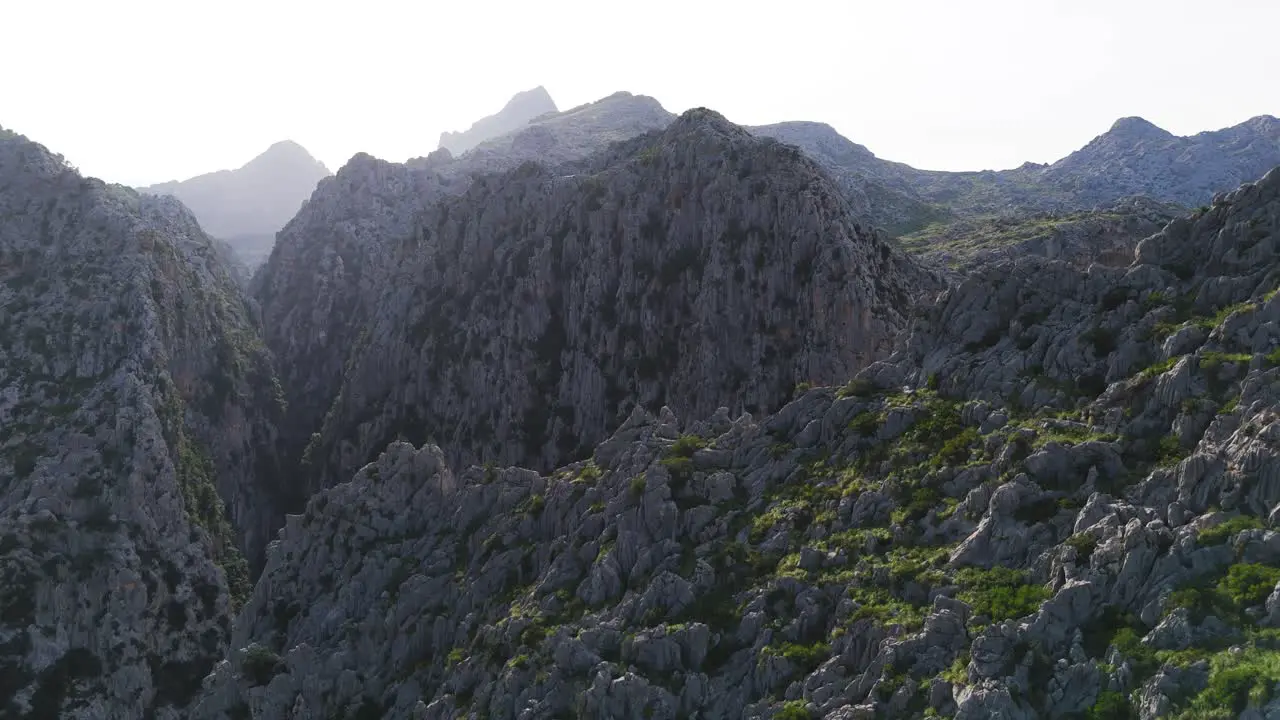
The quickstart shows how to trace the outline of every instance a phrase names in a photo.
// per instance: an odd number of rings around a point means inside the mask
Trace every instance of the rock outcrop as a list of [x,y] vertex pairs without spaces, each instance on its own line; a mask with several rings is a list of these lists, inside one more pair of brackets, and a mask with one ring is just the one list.
[[447,150],[453,155],[460,155],[484,142],[520,129],[536,118],[559,111],[546,89],[540,86],[536,88],[518,93],[510,99],[501,111],[476,121],[468,130],[459,132],[445,132],[440,135],[439,148]]
[[182,201],[194,214],[206,232],[227,242],[247,265],[255,269],[270,254],[276,233],[294,216],[316,188],[318,182],[332,173],[297,143],[284,141],[275,144],[240,168],[209,173],[182,181],[176,181],[140,188],[140,192],[156,195],[172,195]]
[[244,557],[259,558],[281,518],[273,423],[281,418],[269,359],[239,288],[220,259],[221,253],[179,203],[81,177],[44,148],[16,134],[0,131],[0,353],[0,715],[26,718],[178,717],[226,646],[233,603],[247,594],[251,581]]
[[[762,420],[723,409],[685,424],[667,407],[655,416],[639,408],[588,458],[548,473],[492,467],[453,471],[440,447],[394,443],[347,482],[322,492],[288,522],[233,636],[233,652],[208,681],[194,717],[381,713],[396,718],[517,717],[713,718],[1050,717],[1264,716],[1275,711],[1280,653],[1269,629],[1280,603],[1280,534],[1273,531],[1280,495],[1276,441],[1280,390],[1280,179],[1279,169],[1141,241],[1128,267],[1082,266],[1035,256],[977,270],[917,319],[897,351],[838,388],[814,388]],[[533,168],[473,193],[543,181]],[[691,132],[715,118],[693,115],[667,132]],[[651,163],[669,163],[675,146],[663,146]]]

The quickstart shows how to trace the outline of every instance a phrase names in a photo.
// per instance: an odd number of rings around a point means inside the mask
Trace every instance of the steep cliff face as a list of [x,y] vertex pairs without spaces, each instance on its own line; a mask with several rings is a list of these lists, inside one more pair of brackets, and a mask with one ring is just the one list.
[[831,383],[886,355],[910,303],[939,289],[935,281],[857,221],[829,179],[792,147],[755,138],[710,111],[691,111],[664,131],[643,136],[564,175],[533,165],[479,180],[462,195],[424,214],[418,232],[397,254],[369,324],[349,355],[342,387],[308,456],[319,477],[334,483],[368,461],[396,437],[440,442],[455,461],[517,463],[549,468],[585,453],[638,404],[704,415],[727,403],[734,412],[768,412],[783,404],[800,383]]
[[147,197],[77,175],[42,147],[14,134],[0,133],[0,364],[0,708],[6,717],[176,717],[224,648],[230,625],[230,592],[243,597],[250,585],[242,549],[258,556],[276,522],[272,422],[280,415],[272,395],[269,359],[248,318],[238,288],[190,214],[172,199]]
[[556,113],[558,109],[548,92],[540,86],[531,90],[521,92],[512,97],[500,112],[476,121],[468,130],[460,132],[445,132],[440,135],[439,147],[448,151],[453,155],[460,155],[486,141],[522,128],[532,120],[550,113]]
[[761,422],[719,411],[709,421],[682,425],[668,409],[655,418],[639,409],[588,459],[546,475],[520,469],[450,471],[440,449],[396,443],[348,482],[323,492],[288,523],[234,635],[234,652],[215,672],[193,716],[372,713],[393,717],[829,718],[952,716],[956,718],[1262,716],[1278,712],[1280,575],[1276,430],[1280,393],[1280,170],[1141,242],[1129,267],[1081,267],[1036,257],[979,270],[942,296],[913,326],[901,349],[840,388],[814,388]]
[[321,183],[314,197],[282,232],[275,252],[256,278],[252,291],[262,306],[266,341],[278,359],[290,407],[285,428],[290,457],[297,458],[321,426],[326,413],[341,387],[343,373],[356,342],[374,321],[384,291],[391,289],[388,278],[416,232],[416,218],[444,200],[467,191],[476,177],[511,170],[532,159],[556,166],[577,162],[618,142],[666,125],[672,117],[651,98],[620,92],[594,103],[543,118],[523,130],[485,144],[457,159],[445,149],[402,165],[384,162],[363,154],[355,156],[335,177]]

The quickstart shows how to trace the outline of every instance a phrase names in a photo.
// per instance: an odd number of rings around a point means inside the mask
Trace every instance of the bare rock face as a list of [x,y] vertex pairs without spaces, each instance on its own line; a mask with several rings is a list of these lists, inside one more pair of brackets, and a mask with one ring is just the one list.
[[320,183],[314,198],[282,232],[272,258],[255,278],[252,292],[261,304],[266,341],[280,360],[281,377],[288,399],[288,420],[283,427],[291,457],[297,459],[317,431],[342,385],[344,369],[354,346],[371,324],[388,286],[383,274],[391,272],[417,231],[418,217],[438,204],[467,190],[478,176],[511,171],[527,161],[540,160],[554,166],[577,162],[613,144],[668,125],[673,116],[651,98],[619,92],[599,101],[540,119],[527,128],[491,141],[457,159],[446,148],[402,165],[383,161],[358,153],[334,177]]
[[540,86],[534,89],[517,93],[499,112],[476,121],[468,130],[460,132],[445,132],[441,134],[439,147],[447,150],[454,155],[460,155],[486,141],[519,129],[534,119],[547,114],[559,112],[556,106],[546,89]]
[[[313,326],[348,334],[332,339],[340,353],[314,355],[316,388],[341,383],[307,451],[309,465],[325,485],[360,467],[396,437],[438,441],[456,462],[522,463],[549,469],[587,451],[636,407],[669,404],[681,412],[705,414],[726,403],[733,412],[767,412],[783,404],[800,383],[833,383],[887,354],[908,305],[938,290],[937,280],[908,261],[855,218],[827,177],[794,148],[754,137],[710,111],[691,111],[663,131],[641,136],[571,167],[555,171],[533,164],[476,180],[464,193],[426,208],[410,230],[401,206],[388,206],[383,242],[373,250],[352,245],[352,263],[342,262],[355,300],[291,295],[286,301],[323,319],[356,307],[360,320]],[[282,359],[310,354],[307,341],[282,333],[269,335]],[[379,164],[379,171],[411,185],[421,176]],[[366,286],[371,256],[386,270]],[[280,296],[259,292],[269,317]]]
[[[327,716],[381,711],[387,717],[837,718],[1163,716],[1180,713],[1263,718],[1276,710],[1273,624],[1280,573],[1280,534],[1272,530],[1280,497],[1280,366],[1280,169],[1143,239],[1123,268],[1030,257],[978,268],[914,320],[892,356],[868,366],[842,387],[813,388],[759,420],[723,407],[689,423],[667,406],[655,415],[638,406],[589,456],[549,473],[499,467],[452,468],[442,447],[397,442],[290,518],[234,631],[231,653],[207,680],[193,718]],[[674,160],[717,150],[716,189],[733,198],[735,149],[771,187],[787,148],[743,139],[715,116],[694,112],[636,147],[657,148],[645,165],[627,146],[598,161],[597,174],[632,173],[644,180],[617,201],[687,177]],[[533,167],[480,184],[426,216],[418,241],[425,265],[404,264],[405,278],[428,276],[436,242],[451,257],[490,257],[486,275],[502,279],[504,234],[475,231],[469,245],[445,244],[448,209],[480,197],[500,228],[549,177]],[[518,329],[546,315],[549,304],[528,281],[505,287],[528,309],[522,314],[480,290],[468,300]],[[450,304],[459,325],[423,326],[421,367],[435,356],[467,358],[469,316]],[[531,277],[568,278],[555,287],[590,288],[572,273],[556,276],[549,240],[530,253]],[[590,269],[590,244],[575,224],[557,251]],[[398,361],[383,345],[354,364],[377,363],[394,379]],[[552,194],[564,221],[578,217],[577,198]],[[518,392],[495,381],[492,394],[518,399]],[[440,337],[460,337],[461,348],[442,348]],[[434,306],[406,292],[408,307]]]
[[275,235],[294,215],[311,195],[319,181],[332,173],[297,143],[284,141],[275,144],[240,168],[209,173],[185,180],[159,184],[139,189],[142,193],[175,196],[194,213],[202,228],[208,233],[227,242],[251,269],[264,262],[271,251]]
[[41,146],[0,130],[0,352],[0,710],[6,717],[177,717],[226,646],[233,600],[247,594],[251,578],[243,555],[260,556],[278,522],[273,421],[280,419],[268,356],[250,320],[246,301],[220,258],[222,254],[179,203],[82,178]]

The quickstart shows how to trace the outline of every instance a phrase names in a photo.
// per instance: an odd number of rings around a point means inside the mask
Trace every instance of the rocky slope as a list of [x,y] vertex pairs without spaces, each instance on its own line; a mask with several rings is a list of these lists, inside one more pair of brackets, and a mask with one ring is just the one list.
[[1186,137],[1175,136],[1140,118],[1133,117],[1118,119],[1108,132],[1096,138],[1083,148],[1037,172],[1039,181],[1071,195],[1075,202],[1082,205],[1106,203],[1118,196],[1139,194],[1189,207],[1207,205],[1214,194],[1232,189],[1244,182],[1257,178],[1280,164],[1280,119],[1266,115],[1253,118],[1236,126]]
[[552,472],[474,467],[455,474],[437,447],[396,443],[348,482],[322,492],[289,521],[235,629],[232,654],[208,682],[194,717],[640,718],[1107,717],[1264,717],[1280,712],[1280,534],[1270,529],[1280,497],[1275,440],[1280,394],[1280,170],[1141,242],[1129,267],[1077,266],[1036,256],[978,269],[917,320],[899,350],[840,388],[814,388],[763,421],[722,411],[684,425],[667,409],[655,418],[640,409],[587,459]]
[[1126,266],[1132,261],[1135,248],[1140,241],[1162,229],[1166,224],[1185,212],[1176,206],[1158,203],[1145,198],[1137,197],[1121,200],[1102,210],[1061,213],[1017,214],[968,218],[935,223],[919,231],[899,237],[897,241],[904,249],[928,262],[946,267],[962,276],[982,266],[1029,256],[1039,256],[1084,266],[1097,262],[1112,266]]
[[853,209],[892,235],[914,232],[932,223],[943,223],[954,219],[956,214],[942,199],[925,199],[917,186],[928,171],[920,171],[903,164],[879,159],[868,149],[845,138],[828,124],[815,122],[786,122],[773,125],[748,128],[752,133],[795,145],[820,164],[845,191]]
[[512,97],[501,111],[476,121],[468,130],[459,132],[445,132],[440,135],[439,148],[448,150],[452,155],[460,155],[484,142],[520,129],[536,118],[551,113],[557,113],[558,109],[547,91],[540,86],[531,90],[521,92]]
[[288,222],[310,196],[319,181],[331,174],[326,167],[295,142],[285,141],[275,144],[240,168],[209,173],[185,180],[159,184],[139,189],[142,193],[175,196],[193,212],[206,232],[227,242],[250,267],[257,267],[270,253],[276,232]]
[[441,443],[455,462],[521,463],[548,469],[582,454],[624,420],[634,405],[671,405],[684,413],[707,414],[726,403],[736,412],[769,412],[788,400],[798,383],[832,383],[887,355],[909,304],[938,290],[939,285],[857,220],[824,174],[792,147],[754,137],[710,111],[690,111],[665,130],[645,135],[569,169],[572,173],[531,164],[477,181],[463,195],[430,208],[396,247],[372,314],[344,360],[342,384],[307,455],[321,486],[342,480],[398,437]]
[[1191,208],[1207,204],[1215,193],[1227,191],[1280,165],[1280,119],[1262,115],[1233,127],[1186,137],[1175,136],[1139,118],[1124,118],[1080,150],[1050,165],[1027,164],[1012,170],[971,172],[926,171],[879,159],[866,148],[848,141],[825,123],[795,122],[752,128],[755,133],[792,143],[811,155],[855,194],[867,195],[876,222],[896,233],[911,233],[951,215],[962,217],[1017,212],[1072,211],[1102,209],[1125,197],[1138,195]]
[[219,258],[219,251],[180,203],[83,178],[42,147],[16,134],[0,133],[0,355],[0,716],[18,718],[177,717],[226,646],[232,600],[247,593],[250,581],[244,555],[259,556],[279,521],[273,423],[280,417],[268,356],[249,318],[244,298]]

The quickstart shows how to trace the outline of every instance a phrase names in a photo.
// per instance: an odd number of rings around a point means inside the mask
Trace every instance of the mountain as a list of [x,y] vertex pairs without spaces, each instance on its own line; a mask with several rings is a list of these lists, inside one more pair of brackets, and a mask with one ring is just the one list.
[[385,292],[394,291],[389,278],[401,256],[401,246],[418,236],[418,218],[436,205],[466,192],[479,177],[513,171],[525,162],[537,160],[557,166],[580,161],[616,142],[668,125],[672,117],[652,98],[619,92],[594,103],[540,119],[532,125],[491,141],[456,159],[445,149],[404,164],[384,162],[362,153],[352,158],[335,176],[320,183],[313,198],[281,233],[276,248],[256,279],[253,292],[261,306],[267,343],[280,360],[281,379],[288,399],[289,419],[284,428],[292,454],[297,457],[319,429],[341,386],[344,369],[355,346],[374,321]]
[[275,144],[240,168],[209,173],[183,181],[176,181],[140,188],[142,193],[175,196],[191,209],[206,232],[225,241],[252,266],[260,264],[270,252],[275,234],[291,219],[310,196],[319,181],[331,174],[326,167],[295,142],[284,141]]
[[532,120],[546,114],[558,112],[558,108],[545,88],[541,86],[534,89],[516,93],[499,112],[476,121],[468,130],[459,132],[445,132],[440,135],[439,147],[447,150],[454,155],[459,155],[490,139],[504,135],[525,126]]
[[754,133],[795,144],[825,167],[850,193],[867,197],[866,212],[873,222],[898,234],[908,234],[951,217],[1099,210],[1133,195],[1191,208],[1208,203],[1215,193],[1228,191],[1280,164],[1280,120],[1262,115],[1232,128],[1178,138],[1140,118],[1123,118],[1083,148],[1050,165],[1027,164],[1012,170],[971,172],[926,171],[879,159],[866,149],[843,138],[831,127],[822,123],[794,122],[751,128]]
[[274,425],[282,417],[270,361],[245,298],[214,244],[180,203],[81,177],[45,148],[14,133],[0,131],[0,356],[0,715],[7,717],[124,718],[175,717],[225,651],[233,608],[251,589],[250,563],[259,568],[267,540],[283,521]]
[[[399,236],[380,283],[385,288],[356,341],[345,347],[341,384],[307,453],[322,484],[336,482],[367,462],[397,437],[442,443],[456,462],[492,462],[550,468],[588,451],[639,404],[704,415],[727,403],[734,412],[768,413],[783,404],[799,383],[833,383],[888,353],[892,338],[905,324],[904,308],[942,287],[851,215],[837,188],[795,148],[756,138],[710,111],[690,111],[664,130],[642,135],[578,166],[572,174],[531,164],[477,181],[464,193],[423,212],[412,234]],[[322,306],[304,297],[301,306]]]
[[[285,528],[234,631],[229,662],[217,666],[192,714],[197,718],[361,715],[434,720],[453,717],[806,718],[1265,717],[1279,712],[1280,541],[1273,510],[1280,502],[1275,431],[1280,393],[1280,169],[1143,239],[1127,267],[1081,266],[1033,255],[979,267],[926,306],[889,355],[840,386],[809,389],[772,416],[732,418],[728,408],[685,424],[667,407],[656,415],[639,408],[588,456],[548,473],[492,466],[452,470],[441,447],[395,442],[348,481],[318,493]],[[684,115],[669,132],[695,132],[712,118]],[[733,183],[733,161],[723,152],[716,182]],[[692,142],[710,154],[715,133]],[[664,145],[656,164],[682,155]]]
[[1106,133],[1096,138],[1083,148],[1040,171],[1040,182],[1064,189],[1082,203],[1102,203],[1118,195],[1140,194],[1189,207],[1207,205],[1214,194],[1226,191],[1260,176],[1280,164],[1280,120],[1270,116],[1259,116],[1232,127],[1185,137],[1175,136],[1140,118],[1122,118]]

